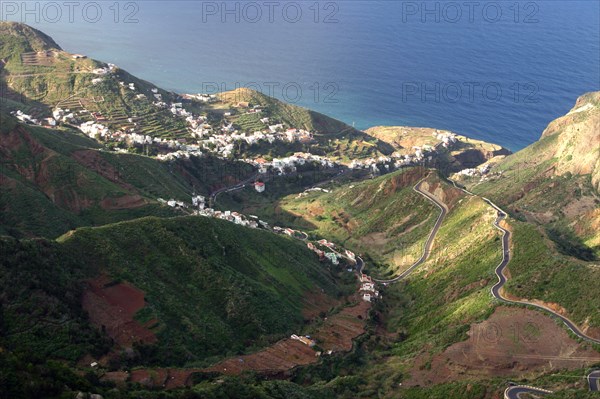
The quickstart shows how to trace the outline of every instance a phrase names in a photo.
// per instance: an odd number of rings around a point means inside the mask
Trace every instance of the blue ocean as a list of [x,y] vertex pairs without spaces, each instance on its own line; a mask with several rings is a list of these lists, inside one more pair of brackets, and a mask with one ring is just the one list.
[[405,125],[434,127],[497,143],[515,151],[535,141],[549,122],[568,111],[580,94],[600,89],[600,1],[349,1],[245,1],[189,1],[77,2],[69,9],[61,2],[3,2],[2,18],[25,22],[51,35],[64,49],[115,64],[161,87],[184,93],[212,92],[246,86],[329,115],[362,129],[378,125]]

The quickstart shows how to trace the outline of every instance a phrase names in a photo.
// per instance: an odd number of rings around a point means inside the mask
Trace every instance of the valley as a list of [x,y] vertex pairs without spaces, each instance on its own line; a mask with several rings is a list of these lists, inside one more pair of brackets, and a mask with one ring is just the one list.
[[26,25],[0,21],[0,83],[3,93],[0,108],[0,285],[0,397],[87,398],[90,392],[106,398],[455,398],[468,399],[517,398],[528,393],[551,398],[584,398],[593,393],[600,360],[599,209],[600,92],[583,94],[570,112],[550,123],[537,142],[514,154],[503,147],[439,129],[384,125],[361,131],[327,116],[245,89],[217,94],[181,94],[159,88],[113,65],[64,51],[51,38]]

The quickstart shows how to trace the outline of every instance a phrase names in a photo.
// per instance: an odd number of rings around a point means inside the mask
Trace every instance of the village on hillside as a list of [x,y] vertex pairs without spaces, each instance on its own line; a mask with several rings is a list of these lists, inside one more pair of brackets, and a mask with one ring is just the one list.
[[[74,127],[90,138],[106,145],[108,149],[118,152],[128,152],[135,148],[144,149],[147,155],[151,153],[159,160],[168,161],[208,155],[224,159],[230,159],[235,156],[241,145],[250,146],[260,144],[266,148],[277,143],[291,143],[312,144],[316,133],[272,120],[267,109],[260,105],[242,101],[221,110],[222,117],[216,121],[207,116],[194,113],[186,109],[186,103],[210,106],[220,102],[217,94],[189,94],[169,96],[178,100],[168,101],[158,88],[144,89],[134,83],[121,80],[118,67],[112,63],[88,71],[93,77],[90,82],[91,87],[113,82],[129,98],[154,108],[153,112],[142,116],[121,114],[107,116],[96,107],[104,101],[101,97],[90,99],[72,97],[58,103],[52,111],[52,116],[38,119],[19,110],[13,112],[14,116],[26,123],[52,128],[62,125]],[[236,158],[257,168],[260,173],[272,172],[281,175],[295,172],[297,167],[307,164],[327,168],[344,166],[352,169],[367,170],[375,174],[413,165],[417,165],[432,161],[440,148],[450,148],[460,140],[454,133],[443,131],[434,131],[435,145],[414,146],[410,151],[401,153],[397,151],[388,156],[382,156],[363,159],[351,159],[342,165],[341,161],[308,152],[296,152],[292,155],[281,158],[260,156],[253,158]],[[180,120],[182,130],[172,134],[153,135],[146,125],[161,124],[154,118],[170,116],[171,120]],[[250,127],[241,128],[234,122],[240,117],[251,117],[253,122]],[[72,54],[72,59],[87,58],[83,55]],[[483,174],[487,171],[471,171]]]

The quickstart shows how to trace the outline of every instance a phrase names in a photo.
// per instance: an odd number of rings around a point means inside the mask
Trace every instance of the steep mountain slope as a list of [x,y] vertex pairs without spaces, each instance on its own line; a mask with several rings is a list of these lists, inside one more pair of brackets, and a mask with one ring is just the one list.
[[[349,158],[377,157],[383,153],[391,154],[391,146],[332,118],[307,109],[286,103],[249,89],[242,89],[219,94],[208,102],[200,101],[193,95],[181,95],[157,88],[115,66],[63,51],[47,36],[25,25],[9,22],[0,22],[0,86],[4,100],[1,107],[6,111],[22,110],[37,118],[49,116],[54,108],[68,109],[78,122],[99,121],[112,131],[134,132],[155,138],[180,140],[193,144],[197,139],[186,119],[187,115],[173,114],[170,109],[172,104],[183,104],[186,111],[205,118],[214,133],[228,125],[234,126],[240,133],[251,134],[258,130],[268,131],[269,125],[283,125],[282,130],[289,128],[305,129],[313,134],[313,140],[291,142],[283,140],[275,143],[239,144],[234,155],[238,158],[268,156],[282,157],[294,152],[305,151],[347,162]],[[259,120],[267,117],[268,124]],[[249,112],[258,107],[260,112]]]
[[279,205],[282,210],[295,217],[300,217],[304,222],[305,228],[321,236],[329,237],[358,253],[367,253],[370,269],[380,275],[396,274],[421,256],[422,242],[432,227],[436,218],[433,206],[412,190],[415,183],[427,174],[427,170],[416,168],[396,172],[375,179],[344,186],[329,193],[313,192],[299,197],[293,196],[286,197]]
[[226,352],[243,350],[245,343],[256,343],[260,337],[276,336],[292,330],[302,322],[301,311],[303,294],[318,287],[333,295],[336,290],[334,283],[316,257],[294,240],[277,237],[271,233],[239,227],[228,222],[200,217],[166,219],[145,219],[92,229],[84,228],[58,239],[81,263],[93,267],[99,273],[106,273],[117,281],[127,281],[145,292],[146,320],[158,319],[152,328],[158,339],[159,352],[154,357],[155,361],[172,365],[186,358],[197,359],[207,355],[220,355]]
[[32,235],[56,237],[75,227],[102,224],[149,215],[172,216],[179,213],[157,203],[158,198],[172,198],[190,203],[193,191],[206,196],[213,190],[246,178],[254,172],[251,166],[239,163],[229,163],[209,157],[199,159],[164,162],[151,158],[133,154],[122,154],[103,151],[95,141],[80,135],[70,129],[49,129],[23,125],[16,122],[13,117],[4,115],[3,122],[0,132],[0,212],[3,222],[0,231],[14,235]]
[[2,47],[2,53],[0,53],[0,58],[5,59],[20,54],[20,52],[32,51],[57,50],[61,50],[60,46],[50,37],[42,32],[27,25],[12,22],[2,21],[0,26],[3,42]]
[[484,194],[503,206],[517,218],[542,225],[560,252],[588,261],[597,259],[600,254],[600,196],[599,192],[600,164],[600,92],[593,92],[580,97],[575,106],[568,114],[555,120],[547,127],[539,141],[497,163],[483,179],[466,178],[462,181],[475,192]]
[[[0,26],[0,87],[3,99],[1,107],[4,112],[22,110],[37,118],[51,116],[54,108],[59,107],[70,110],[79,122],[94,120],[94,115],[100,115],[110,127],[126,129],[134,127],[134,123],[129,118],[140,118],[139,130],[144,133],[152,131],[157,136],[181,137],[188,134],[184,120],[176,118],[166,109],[156,109],[148,99],[153,97],[153,85],[137,78],[116,67],[111,68],[112,74],[105,73],[110,69],[109,65],[86,57],[65,52],[48,36],[24,24],[1,21]],[[178,96],[163,90],[157,90],[166,101],[174,101]],[[118,82],[133,83],[139,95]]]
[[[532,376],[593,363],[600,357],[589,345],[580,344],[568,337],[567,331],[544,314],[523,309],[502,307],[489,293],[497,279],[493,271],[502,258],[500,234],[492,225],[497,213],[480,198],[466,195],[432,173],[422,186],[448,206],[449,211],[435,239],[429,259],[415,270],[404,282],[383,287],[384,301],[376,305],[378,326],[370,340],[364,344],[370,351],[356,363],[365,365],[357,371],[365,383],[360,390],[368,396],[398,398],[398,383],[412,387],[402,391],[402,397],[415,398],[427,397],[446,398],[451,391],[456,398],[491,398],[505,389],[505,381],[495,381],[496,376],[518,376],[526,370]],[[395,265],[366,265],[372,274],[403,270],[421,253],[424,240],[432,224],[431,218],[439,212],[410,189],[423,175],[418,169],[392,173],[373,180],[336,187],[329,193],[318,192],[285,198],[280,205],[282,209],[308,222],[305,228],[325,237],[347,238],[346,246],[357,250],[367,259],[391,259],[388,247],[371,242],[360,244],[363,238],[375,235],[398,251],[403,247],[413,249]],[[590,335],[596,336],[600,316],[594,299],[599,295],[596,269],[555,253],[550,243],[533,225],[510,218],[506,222],[513,232],[512,255],[507,292],[526,298],[541,300],[574,320]],[[486,339],[492,330],[506,338],[502,343]],[[412,212],[419,216],[404,226],[398,224]],[[347,237],[347,228],[360,233]],[[369,204],[361,215],[360,203]],[[481,358],[488,368],[477,365]],[[544,339],[528,338],[529,333]],[[381,210],[369,213],[368,209]]]
[[[209,365],[212,356],[234,355],[266,344],[298,330],[303,324],[302,310],[306,293],[315,291],[334,296],[339,292],[332,275],[301,242],[266,232],[240,227],[228,222],[200,217],[182,217],[171,219],[148,218],[97,228],[85,228],[72,232],[57,241],[0,239],[2,299],[0,357],[11,356],[38,364],[53,359],[66,361],[72,368],[85,354],[99,360],[103,366],[113,368],[143,364],[182,365],[192,362],[197,365]],[[4,377],[0,382],[4,393],[7,381]]]
[[[333,118],[305,108],[283,102],[279,100],[265,95],[259,92],[245,88],[241,88],[229,92],[219,93],[218,98],[227,106],[239,109],[239,103],[247,103],[264,108],[264,116],[268,116],[271,121],[314,132],[314,139],[316,143],[311,146],[312,152],[322,155],[328,155],[334,158],[346,161],[351,157],[355,158],[376,157],[382,154],[390,155],[394,148],[388,144]],[[288,146],[287,151],[302,151],[304,147],[300,145]],[[231,119],[235,125],[240,125],[239,119]],[[285,155],[281,151],[278,155]]]
[[597,281],[599,272],[597,262],[600,251],[600,197],[597,190],[597,164],[600,153],[600,91],[582,96],[568,114],[552,122],[536,143],[500,161],[482,178],[463,178],[462,182],[475,192],[490,198],[510,213],[517,220],[509,221],[508,226],[513,232],[512,246],[515,258],[508,267],[511,276],[506,286],[507,293],[516,297],[542,301],[571,318],[591,336],[599,336],[600,314],[595,299],[599,294]]
[[556,135],[560,135],[552,157],[556,159],[556,166],[555,175],[563,175],[567,173],[579,175],[590,175],[592,184],[596,191],[600,193],[600,92],[593,92],[580,97],[571,111],[566,115],[551,122],[542,134],[542,139]]

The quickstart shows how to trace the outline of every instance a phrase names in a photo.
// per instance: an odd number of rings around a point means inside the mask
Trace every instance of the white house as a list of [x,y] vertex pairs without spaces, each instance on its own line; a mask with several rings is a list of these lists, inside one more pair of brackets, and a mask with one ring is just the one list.
[[261,182],[255,182],[254,186],[256,191],[260,193],[264,192],[265,190],[265,183]]

